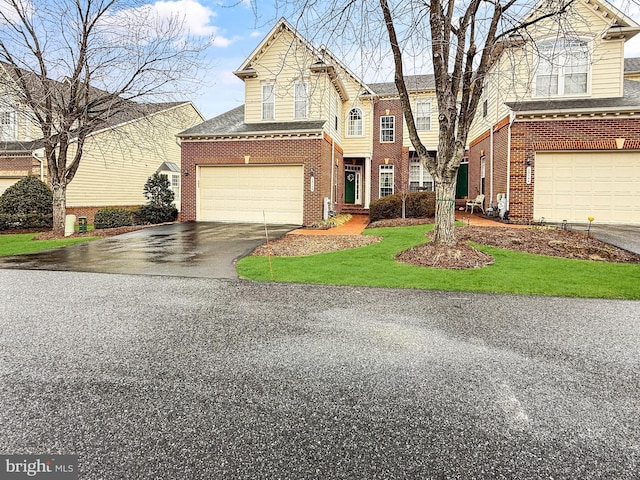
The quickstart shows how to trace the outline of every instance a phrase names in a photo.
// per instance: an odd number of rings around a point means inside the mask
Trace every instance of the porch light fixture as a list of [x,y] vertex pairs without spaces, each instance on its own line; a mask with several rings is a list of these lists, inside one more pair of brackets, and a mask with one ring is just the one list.
[[189,174],[188,169],[186,168],[184,168],[183,171],[184,176],[188,176]]
[[527,166],[531,166],[533,162],[531,155],[527,155],[526,159],[525,160],[525,165]]

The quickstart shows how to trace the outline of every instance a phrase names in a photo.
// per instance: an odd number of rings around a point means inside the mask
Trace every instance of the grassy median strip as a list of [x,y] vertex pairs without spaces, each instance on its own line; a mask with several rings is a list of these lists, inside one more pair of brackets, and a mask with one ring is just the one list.
[[[336,252],[299,257],[272,257],[272,264],[275,281],[287,282],[458,291],[594,298],[640,300],[640,264],[622,264],[541,256],[476,245],[477,248],[492,255],[495,260],[494,264],[483,268],[470,270],[444,270],[413,266],[396,262],[395,257],[398,253],[426,241],[424,233],[433,226],[420,225],[416,226],[365,230],[364,234],[382,236],[385,240],[373,245]],[[253,256],[241,259],[237,266],[239,277],[259,281],[271,281],[271,276],[268,258]]]
[[79,238],[77,237],[65,239],[41,240],[36,241],[32,239],[39,233],[28,233],[26,234],[4,234],[0,235],[0,257],[5,256],[10,256],[31,253],[62,247],[73,244],[94,240],[98,238],[89,236]]

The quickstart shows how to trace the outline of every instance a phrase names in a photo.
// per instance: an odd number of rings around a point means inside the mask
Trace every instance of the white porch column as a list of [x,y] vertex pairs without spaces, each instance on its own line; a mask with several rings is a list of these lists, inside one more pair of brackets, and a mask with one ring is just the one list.
[[364,208],[369,209],[371,198],[371,178],[372,174],[371,169],[371,156],[366,156],[365,159],[364,185],[365,186],[364,191]]

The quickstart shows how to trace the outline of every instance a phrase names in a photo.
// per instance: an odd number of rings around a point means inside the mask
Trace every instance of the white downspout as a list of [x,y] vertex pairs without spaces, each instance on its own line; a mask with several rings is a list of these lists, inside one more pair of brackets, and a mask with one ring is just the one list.
[[331,139],[331,144],[332,148],[331,153],[331,174],[330,197],[330,210],[335,212],[334,197],[334,188],[335,190],[334,181],[335,159],[335,141],[333,137]]
[[516,117],[512,110],[509,114],[510,118],[508,128],[508,133],[507,156],[507,181],[506,204],[506,210],[509,211],[510,209],[510,200],[511,196],[510,187],[510,181],[511,159],[511,129]]
[[40,158],[39,157],[36,152],[32,152],[32,157],[36,159],[40,164],[40,179],[43,183],[44,181],[44,169],[43,160]]
[[489,151],[490,157],[490,169],[491,173],[490,180],[490,191],[489,208],[493,208],[494,188],[494,134],[493,136],[494,130],[494,126],[490,124],[490,147]]

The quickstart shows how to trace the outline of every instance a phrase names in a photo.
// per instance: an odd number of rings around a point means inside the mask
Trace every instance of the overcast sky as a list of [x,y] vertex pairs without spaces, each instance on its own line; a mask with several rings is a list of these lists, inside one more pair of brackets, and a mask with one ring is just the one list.
[[[241,0],[239,4],[233,0],[226,0],[228,6],[212,0],[176,0],[155,2],[153,6],[160,12],[178,11],[183,14],[193,34],[214,35],[214,41],[208,52],[211,63],[206,82],[198,92],[194,92],[189,97],[206,118],[211,118],[242,104],[244,100],[243,82],[233,75],[233,71],[237,69],[275,23],[282,15],[274,9],[273,2],[257,0],[253,5],[247,0]],[[640,23],[640,8],[634,0],[618,0],[614,4],[628,15]],[[625,44],[625,57],[640,57],[640,34]]]

